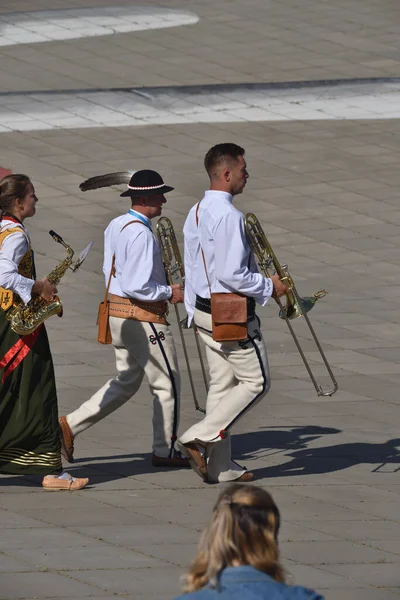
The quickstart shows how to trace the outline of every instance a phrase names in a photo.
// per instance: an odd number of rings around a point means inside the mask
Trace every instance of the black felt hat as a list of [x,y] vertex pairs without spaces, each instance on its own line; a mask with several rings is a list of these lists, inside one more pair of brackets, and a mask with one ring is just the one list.
[[128,184],[128,189],[119,196],[124,197],[133,197],[157,195],[167,193],[173,190],[175,188],[165,185],[165,184],[160,174],[152,170],[139,170],[133,174]]

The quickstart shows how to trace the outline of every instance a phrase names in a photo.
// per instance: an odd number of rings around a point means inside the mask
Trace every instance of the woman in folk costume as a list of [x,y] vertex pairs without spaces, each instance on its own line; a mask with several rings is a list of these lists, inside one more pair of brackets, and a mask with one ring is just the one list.
[[18,302],[28,303],[34,293],[49,301],[58,290],[47,278],[36,280],[35,270],[30,239],[24,224],[25,219],[35,214],[37,199],[33,185],[27,176],[8,174],[0,182],[0,378],[0,473],[20,475],[44,475],[42,484],[45,489],[62,490],[79,490],[87,485],[89,479],[73,477],[62,470],[56,389],[53,365],[46,331],[43,324],[30,334],[21,336],[13,331],[6,313]]

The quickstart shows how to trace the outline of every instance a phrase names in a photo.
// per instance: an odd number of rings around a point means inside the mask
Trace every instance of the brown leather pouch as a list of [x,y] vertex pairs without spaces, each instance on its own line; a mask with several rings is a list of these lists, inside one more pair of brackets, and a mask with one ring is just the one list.
[[[203,250],[201,248],[202,257],[210,294],[212,325],[212,337],[214,341],[221,342],[231,342],[244,340],[248,338],[247,329],[247,297],[237,293],[212,293]],[[196,221],[197,227],[199,222],[198,215],[199,207],[200,203],[198,203],[196,211]]]
[[247,298],[242,295],[234,293],[211,293],[212,336],[214,341],[221,342],[241,341],[247,338]]
[[97,339],[99,343],[106,344],[112,344],[112,337],[109,322],[109,316],[110,302],[107,300],[100,303],[99,306],[97,322],[98,328],[98,335]]

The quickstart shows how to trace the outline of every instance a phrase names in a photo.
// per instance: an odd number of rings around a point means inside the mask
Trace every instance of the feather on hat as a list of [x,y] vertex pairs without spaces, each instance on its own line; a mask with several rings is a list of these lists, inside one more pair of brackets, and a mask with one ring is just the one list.
[[158,195],[167,193],[173,190],[174,188],[165,184],[160,174],[152,170],[140,170],[135,172],[123,172],[111,173],[100,176],[96,176],[89,179],[80,184],[80,190],[85,191],[91,189],[96,189],[126,183],[128,189],[119,196],[124,197],[136,197]]
[[102,175],[92,177],[88,179],[81,183],[79,187],[83,191],[102,188],[103,187],[109,187],[115,185],[128,184],[131,178],[135,171],[129,171],[127,172],[120,172],[110,173]]

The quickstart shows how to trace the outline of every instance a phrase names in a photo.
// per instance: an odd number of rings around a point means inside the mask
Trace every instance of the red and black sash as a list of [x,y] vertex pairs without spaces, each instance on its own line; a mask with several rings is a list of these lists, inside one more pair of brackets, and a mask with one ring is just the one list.
[[[2,383],[4,383],[5,379],[18,367],[30,351],[37,339],[42,326],[41,324],[35,331],[30,334],[25,336],[21,336],[19,340],[12,346],[0,360],[0,370],[4,369],[2,377]],[[21,225],[23,224],[19,219],[10,213],[4,213],[3,219]],[[32,260],[32,269],[34,272],[34,266]],[[35,274],[33,272],[33,278],[35,278]]]
[[6,353],[0,361],[0,369],[4,369],[2,377],[2,383],[4,383],[5,379],[15,370],[28,354],[35,343],[42,327],[41,324],[37,329],[30,334],[21,337]]

